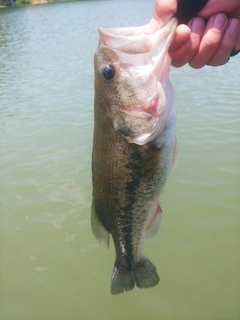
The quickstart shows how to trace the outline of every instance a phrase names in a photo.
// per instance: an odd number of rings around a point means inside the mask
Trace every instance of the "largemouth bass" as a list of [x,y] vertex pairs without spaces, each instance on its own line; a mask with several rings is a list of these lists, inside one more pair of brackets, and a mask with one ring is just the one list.
[[176,18],[172,18],[164,25],[160,22],[154,25],[154,30],[148,25],[141,27],[106,29],[99,29],[100,41],[94,58],[95,70],[95,88],[94,133],[92,158],[93,192],[91,219],[92,231],[99,242],[109,247],[110,235],[112,236],[116,253],[116,259],[113,270],[111,284],[111,294],[117,294],[131,290],[135,285],[140,288],[147,288],[155,286],[159,281],[155,266],[143,255],[142,250],[143,241],[153,237],[159,232],[162,211],[159,203],[159,199],[170,171],[175,168],[177,157],[177,148],[175,124],[176,116],[176,104],[174,92],[168,77],[171,60],[168,55],[168,49],[173,37],[177,24]]

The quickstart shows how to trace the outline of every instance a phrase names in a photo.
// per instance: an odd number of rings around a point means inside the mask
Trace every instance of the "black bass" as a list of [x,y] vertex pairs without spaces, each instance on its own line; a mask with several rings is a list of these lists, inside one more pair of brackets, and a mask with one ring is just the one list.
[[116,258],[113,270],[111,284],[111,294],[118,294],[132,289],[135,285],[141,288],[153,287],[160,281],[154,265],[143,255],[142,250],[143,241],[153,237],[158,233],[161,221],[161,209],[159,200],[169,173],[176,166],[177,152],[177,147],[175,127],[176,113],[176,105],[174,92],[169,80],[168,75],[171,61],[168,55],[168,49],[174,35],[177,24],[176,18],[172,18],[164,25],[159,22],[152,31],[150,26],[109,29],[99,29],[100,40],[95,56],[95,100],[93,149],[92,158],[93,194],[91,220],[92,230],[98,241],[108,246],[111,234],[115,246]]

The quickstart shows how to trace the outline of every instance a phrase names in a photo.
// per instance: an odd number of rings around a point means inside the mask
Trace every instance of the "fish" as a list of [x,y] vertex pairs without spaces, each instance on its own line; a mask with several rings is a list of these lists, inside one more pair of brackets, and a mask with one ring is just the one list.
[[114,295],[132,290],[135,286],[142,288],[148,288],[156,286],[160,280],[153,263],[142,252],[143,242],[156,236],[159,231],[161,223],[162,210],[159,201],[169,174],[176,167],[177,159],[176,118],[176,97],[168,76],[171,60],[168,54],[168,49],[174,35],[177,24],[177,19],[173,17],[165,25],[160,21],[151,28],[148,24],[140,27],[112,28],[99,28],[99,44],[94,57],[95,82],[94,113],[94,127],[92,157],[92,192],[91,225],[93,234],[100,243],[109,246],[111,236],[115,247],[116,257],[111,279],[110,292]]
[[116,254],[116,258],[112,273],[110,289],[111,294],[115,295],[132,290],[136,286],[140,288],[150,288],[156,286],[160,280],[155,265],[142,253],[143,242],[158,235],[161,224],[162,211],[159,201],[170,172],[176,168],[178,153],[178,145],[176,135],[176,100],[174,90],[169,80],[169,72],[171,61],[168,50],[174,35],[178,22],[184,18],[195,14],[203,8],[209,0],[178,0],[176,14],[159,19],[153,18],[150,23],[139,27],[111,28],[99,28],[99,43],[94,56],[94,84],[95,88],[94,105],[94,126],[92,156],[92,188],[91,225],[93,234],[98,241],[108,247],[112,236]]

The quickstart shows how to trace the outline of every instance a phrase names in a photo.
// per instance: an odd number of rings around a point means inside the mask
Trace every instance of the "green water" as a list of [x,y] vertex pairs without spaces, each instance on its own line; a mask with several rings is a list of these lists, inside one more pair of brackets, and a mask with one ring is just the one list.
[[187,67],[171,70],[171,78],[177,93],[178,103],[178,115],[177,124],[179,147],[179,160],[177,168],[171,175],[161,200],[163,211],[163,221],[160,234],[144,245],[144,252],[156,266],[161,280],[155,288],[143,290],[136,288],[132,291],[118,296],[111,296],[109,290],[110,280],[114,259],[113,244],[109,250],[97,244],[91,232],[89,220],[91,197],[91,151],[93,124],[93,56],[98,41],[97,26],[141,25],[148,22],[153,11],[154,1],[87,1],[5,9],[0,10],[0,196],[0,320],[156,320],[240,320],[240,92],[240,56],[233,58],[227,65],[217,68],[206,67],[201,70],[193,70]]

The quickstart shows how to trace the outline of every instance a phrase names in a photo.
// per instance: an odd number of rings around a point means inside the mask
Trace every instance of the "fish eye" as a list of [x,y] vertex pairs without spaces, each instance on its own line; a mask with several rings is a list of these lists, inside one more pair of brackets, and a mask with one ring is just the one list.
[[105,80],[112,80],[114,78],[115,74],[115,70],[113,66],[109,65],[108,65],[104,67],[102,71],[102,75]]

